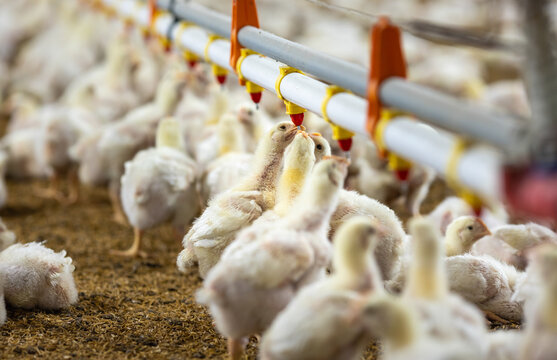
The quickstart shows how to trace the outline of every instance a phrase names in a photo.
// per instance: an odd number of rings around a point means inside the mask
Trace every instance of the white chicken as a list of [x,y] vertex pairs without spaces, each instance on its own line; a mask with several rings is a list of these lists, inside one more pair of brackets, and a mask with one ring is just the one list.
[[67,88],[61,100],[65,105],[84,107],[105,123],[118,119],[131,109],[140,104],[140,98],[135,92],[133,77],[135,66],[132,60],[133,56],[132,50],[127,43],[127,39],[119,35],[108,47],[106,61],[74,80]]
[[521,303],[512,299],[518,281],[524,275],[511,265],[504,264],[487,255],[481,256],[474,256],[469,254],[447,257],[445,262],[450,286],[450,290],[460,295],[465,299],[477,305],[486,315],[490,319],[505,323],[509,320],[514,322],[522,320],[523,310]]
[[184,78],[172,69],[165,76],[159,84],[154,102],[146,104],[131,111],[119,122],[107,126],[83,138],[70,150],[73,158],[79,162],[79,177],[82,183],[93,185],[109,182],[109,191],[116,221],[125,223],[125,216],[122,211],[119,198],[120,192],[120,179],[124,171],[124,163],[132,158],[139,151],[154,145],[157,123],[163,118],[173,113],[179,99],[184,83]]
[[157,131],[156,148],[144,150],[136,154],[133,160],[126,162],[124,174],[121,179],[121,196],[123,208],[129,222],[134,227],[134,241],[131,247],[125,251],[113,251],[112,254],[126,256],[147,256],[140,249],[141,239],[145,230],[153,227],[167,220],[171,219],[176,232],[181,238],[186,227],[192,220],[199,210],[199,202],[196,187],[198,172],[196,163],[186,155],[179,124],[174,118],[166,118],[159,123]]
[[449,359],[454,360],[482,359],[484,354],[482,350],[471,346],[466,342],[459,339],[445,339],[442,334],[431,334],[425,331],[418,314],[406,305],[405,300],[383,294],[379,294],[372,297],[365,307],[364,318],[370,328],[374,329],[377,335],[382,341],[382,360],[445,360]]
[[206,273],[217,263],[223,251],[234,239],[239,231],[249,225],[265,211],[273,207],[275,203],[275,192],[276,184],[282,163],[285,148],[291,143],[297,132],[296,126],[289,122],[283,122],[276,125],[261,142],[256,152],[254,163],[251,173],[235,187],[212,199],[203,213],[195,222],[183,240],[184,249],[179,255],[177,261],[178,268],[182,271],[198,262],[200,277],[205,277]]
[[[452,196],[446,198],[430,213],[427,216],[435,222],[444,236],[448,225],[457,217],[467,215],[474,215],[474,212],[471,206],[461,198]],[[509,217],[505,209],[501,206],[497,206],[493,205],[493,210],[485,209],[482,211],[481,218],[488,228],[494,228],[508,223]]]
[[219,157],[209,163],[206,168],[203,178],[202,189],[202,199],[209,200],[215,196],[237,185],[241,179],[247,175],[251,169],[254,155],[246,152],[245,145],[242,138],[238,117],[232,114],[225,114],[220,119],[218,125],[218,147]]
[[331,260],[332,249],[327,237],[328,222],[338,200],[338,193],[343,184],[348,165],[344,158],[335,157],[321,161],[314,169],[291,212],[285,217],[275,222],[251,227],[241,232],[238,237],[224,252],[220,260],[208,274],[203,287],[198,293],[198,301],[208,306],[220,333],[228,339],[229,353],[233,359],[239,359],[243,351],[243,344],[249,335],[260,334],[268,328],[276,316],[290,301],[299,289],[324,277],[326,268]]
[[9,230],[0,217],[0,251],[1,251],[15,243],[16,238],[16,234]]
[[520,270],[524,270],[527,265],[527,261],[526,252],[530,249],[543,243],[552,243],[557,244],[557,234],[547,227],[533,223],[514,225],[503,225],[497,228],[493,231],[492,235],[483,237],[474,244],[471,250],[471,254],[476,255],[489,255],[502,262],[512,265]]
[[73,277],[74,266],[71,258],[67,257],[65,250],[57,253],[39,243],[34,242],[26,244],[15,244],[0,252],[0,273],[4,273],[4,294],[6,302],[12,306],[29,309],[36,307],[44,309],[58,309],[67,307],[77,302],[78,296]]
[[379,271],[371,254],[378,241],[373,220],[363,217],[354,217],[343,224],[337,233],[334,241],[333,276],[302,289],[290,303],[277,317],[263,337],[260,354],[263,360],[283,359],[314,360],[337,359],[355,359],[360,357],[364,346],[369,342],[373,334],[372,329],[368,328],[363,316],[365,301],[370,292],[384,291]]
[[447,228],[445,236],[445,250],[446,256],[452,256],[459,255],[470,252],[471,248],[477,241],[485,236],[491,235],[490,231],[481,219],[473,216],[461,216],[452,221]]
[[557,358],[557,344],[555,340],[557,337],[557,247],[553,244],[546,244],[536,249],[536,258],[534,261],[538,263],[542,282],[540,292],[535,309],[529,317],[526,324],[524,344],[521,353],[521,359],[546,360]]
[[400,221],[393,210],[379,202],[364,195],[361,195],[353,191],[341,190],[338,205],[331,218],[331,223],[330,238],[332,238],[336,230],[343,223],[352,217],[357,216],[365,216],[377,219],[381,223],[382,227],[378,235],[380,239],[378,245],[375,249],[375,255],[384,280],[388,280],[392,278],[399,266],[398,262],[402,251],[406,235],[403,229]]
[[461,341],[476,349],[483,349],[487,346],[484,340],[486,329],[481,313],[472,305],[467,303],[458,295],[450,294],[445,270],[444,253],[443,245],[440,234],[433,222],[426,218],[412,218],[409,225],[412,238],[412,257],[411,264],[408,270],[408,280],[403,295],[409,306],[420,316],[423,330],[442,341]]

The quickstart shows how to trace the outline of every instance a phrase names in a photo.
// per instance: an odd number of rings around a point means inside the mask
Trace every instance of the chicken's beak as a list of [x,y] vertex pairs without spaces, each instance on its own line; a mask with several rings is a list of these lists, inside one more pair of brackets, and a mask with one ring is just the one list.
[[492,235],[491,231],[489,229],[485,223],[479,218],[477,219],[480,225],[482,230],[481,235],[484,236]]

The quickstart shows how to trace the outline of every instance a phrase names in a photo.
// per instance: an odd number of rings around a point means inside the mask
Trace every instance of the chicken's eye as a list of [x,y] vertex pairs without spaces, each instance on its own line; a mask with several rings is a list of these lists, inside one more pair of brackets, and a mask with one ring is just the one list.
[[253,109],[252,111],[251,109],[247,111],[248,116],[252,116],[253,114]]
[[319,150],[322,150],[323,148],[324,147],[320,144],[319,144],[315,147]]
[[278,128],[281,130],[286,130],[286,126],[284,125],[282,125]]
[[473,230],[473,226],[471,225],[470,225],[466,228],[469,230]]

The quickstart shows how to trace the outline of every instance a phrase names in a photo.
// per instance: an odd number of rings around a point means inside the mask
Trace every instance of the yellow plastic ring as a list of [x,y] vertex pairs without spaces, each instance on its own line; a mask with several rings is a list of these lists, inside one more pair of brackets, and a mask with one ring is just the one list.
[[460,138],[458,138],[453,146],[448,159],[446,170],[446,179],[449,186],[456,189],[460,187],[458,179],[458,165],[461,157],[468,146],[468,142]]
[[285,100],[281,93],[280,86],[283,79],[286,75],[294,73],[300,73],[302,72],[292,67],[286,66],[281,66],[280,69],[280,73],[275,82],[275,89],[276,93],[279,98],[280,99],[284,101]]
[[212,35],[209,36],[208,41],[204,49],[204,58],[206,62],[210,63],[211,61],[209,55],[209,48],[212,43],[216,40],[222,38],[217,35],[212,34]]
[[330,120],[327,113],[327,107],[328,103],[332,97],[334,95],[345,91],[344,89],[340,87],[335,85],[331,85],[326,88],[326,94],[321,104],[321,110],[323,119],[330,124],[333,124]]
[[250,55],[253,55],[258,54],[254,51],[249,49],[243,48],[241,50],[241,54],[236,63],[236,73],[239,79],[240,80],[244,82],[245,78],[242,74],[241,70],[241,66],[246,57]]

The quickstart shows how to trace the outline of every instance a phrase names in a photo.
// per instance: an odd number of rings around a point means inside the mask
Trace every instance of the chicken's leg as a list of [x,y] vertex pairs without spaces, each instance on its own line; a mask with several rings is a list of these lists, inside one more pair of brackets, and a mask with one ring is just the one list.
[[229,338],[228,341],[228,347],[229,359],[232,360],[240,360],[242,357],[244,351],[245,341],[242,339],[235,339]]
[[69,190],[68,195],[65,201],[66,204],[69,205],[74,204],[78,201],[79,197],[79,180],[78,176],[77,169],[76,167],[73,167],[69,170],[68,175],[68,184]]
[[110,253],[112,255],[130,257],[136,257],[138,256],[146,259],[147,255],[144,251],[140,250],[141,241],[143,234],[143,230],[137,229],[139,228],[134,228],[134,240],[132,246],[128,249],[123,251],[115,250],[111,250]]
[[508,324],[511,322],[507,320],[502,318],[494,313],[490,311],[485,310],[483,311],[484,313],[486,318],[491,321],[495,321],[500,323],[503,324]]
[[56,170],[49,180],[49,185],[46,189],[42,188],[35,188],[33,191],[36,196],[43,198],[50,199],[54,199],[60,202],[62,202],[64,198],[62,191],[60,191],[60,175]]
[[113,211],[113,220],[123,225],[127,225],[126,217],[122,208],[119,195],[120,189],[118,184],[111,182],[109,186],[109,194],[112,207]]

